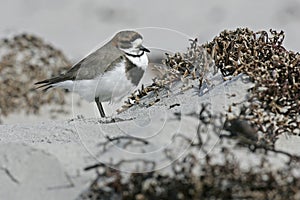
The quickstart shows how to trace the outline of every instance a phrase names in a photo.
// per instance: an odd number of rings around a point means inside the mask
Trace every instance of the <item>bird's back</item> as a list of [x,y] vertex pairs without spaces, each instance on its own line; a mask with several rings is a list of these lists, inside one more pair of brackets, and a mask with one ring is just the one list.
[[116,60],[120,58],[124,53],[120,50],[114,46],[108,43],[107,44],[93,52],[76,64],[68,71],[67,71],[65,75],[70,80],[75,80],[92,79],[102,74],[106,71],[110,70],[111,66],[112,63]]

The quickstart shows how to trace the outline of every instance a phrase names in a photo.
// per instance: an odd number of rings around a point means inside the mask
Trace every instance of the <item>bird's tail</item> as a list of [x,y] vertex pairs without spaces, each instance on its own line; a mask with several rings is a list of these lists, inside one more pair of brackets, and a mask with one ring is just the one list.
[[40,85],[35,89],[43,88],[43,91],[46,91],[51,88],[54,87],[53,84],[58,83],[64,80],[62,79],[64,78],[57,76],[59,77],[56,77],[48,79],[41,81],[35,83],[35,85]]

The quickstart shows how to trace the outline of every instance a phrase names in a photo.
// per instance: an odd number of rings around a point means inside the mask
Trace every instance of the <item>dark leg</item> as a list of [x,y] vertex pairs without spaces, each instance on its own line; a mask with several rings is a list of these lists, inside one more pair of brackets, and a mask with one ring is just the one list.
[[96,97],[95,100],[96,103],[101,116],[101,117],[105,117],[105,113],[101,103],[99,100],[99,97]]

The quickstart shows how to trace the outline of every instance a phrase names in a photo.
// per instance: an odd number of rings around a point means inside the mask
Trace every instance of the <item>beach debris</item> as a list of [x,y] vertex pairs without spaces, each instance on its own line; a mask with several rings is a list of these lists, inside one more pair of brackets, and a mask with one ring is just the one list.
[[[0,40],[0,118],[9,115],[10,113],[24,111],[28,114],[31,113],[37,114],[41,106],[45,104],[50,104],[63,105],[65,102],[64,95],[64,91],[52,91],[42,94],[34,88],[34,83],[62,72],[72,65],[62,52],[35,35],[24,33],[25,34],[20,34],[10,37],[4,38]],[[63,109],[53,110],[53,112],[67,112]]]
[[270,29],[269,33],[266,31],[261,31],[255,32],[247,28],[239,28],[233,31],[225,30],[222,32],[210,42],[202,45],[213,58],[216,66],[222,73],[224,77],[233,76],[242,73],[248,75],[250,80],[256,84],[249,92],[250,98],[249,98],[244,111],[240,118],[248,121],[263,137],[260,139],[272,146],[275,142],[278,135],[284,133],[300,135],[300,94],[299,90],[300,84],[300,53],[286,50],[283,45],[285,35],[283,31],[277,31]]

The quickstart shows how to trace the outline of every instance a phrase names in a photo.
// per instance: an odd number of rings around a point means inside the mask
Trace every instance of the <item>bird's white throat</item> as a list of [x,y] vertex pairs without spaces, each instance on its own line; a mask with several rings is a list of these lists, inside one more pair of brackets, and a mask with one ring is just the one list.
[[145,52],[144,52],[142,56],[138,57],[134,57],[129,55],[125,55],[132,63],[138,67],[142,68],[143,70],[147,70],[146,69],[148,65],[148,58]]

